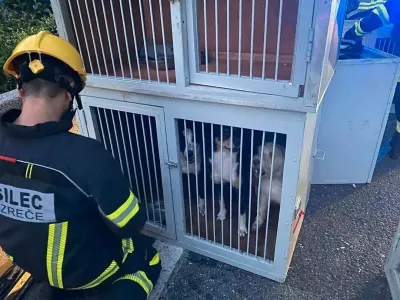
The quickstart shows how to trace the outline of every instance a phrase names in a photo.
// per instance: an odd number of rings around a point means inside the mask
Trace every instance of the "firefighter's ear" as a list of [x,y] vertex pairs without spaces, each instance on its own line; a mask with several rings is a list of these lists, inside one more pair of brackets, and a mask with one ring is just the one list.
[[65,95],[65,99],[68,103],[72,101],[73,101],[73,99],[71,93],[66,91]]
[[24,92],[22,88],[18,88],[17,91],[18,91],[18,95],[19,99],[23,100],[22,99],[24,94]]

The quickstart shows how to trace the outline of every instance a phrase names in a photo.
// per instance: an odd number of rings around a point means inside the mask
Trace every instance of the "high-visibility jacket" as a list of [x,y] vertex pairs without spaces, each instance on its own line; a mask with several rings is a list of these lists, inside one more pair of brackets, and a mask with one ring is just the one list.
[[400,2],[397,0],[372,0],[370,1],[362,1],[359,5],[358,10],[351,13],[354,13],[353,17],[359,17],[359,20],[356,21],[354,25],[345,35],[345,39],[353,39],[362,38],[366,34],[375,30],[381,27],[393,24],[396,26],[400,23]]
[[97,141],[67,132],[72,126],[71,120],[64,119],[58,122],[49,122],[30,127],[19,126],[12,124],[21,112],[16,110],[11,110],[0,117],[0,245],[15,263],[42,281],[47,281],[54,287],[66,289],[81,289],[92,288],[109,279],[116,273],[128,255],[134,252],[136,237],[144,225],[145,218],[133,193],[118,164],[112,157]]

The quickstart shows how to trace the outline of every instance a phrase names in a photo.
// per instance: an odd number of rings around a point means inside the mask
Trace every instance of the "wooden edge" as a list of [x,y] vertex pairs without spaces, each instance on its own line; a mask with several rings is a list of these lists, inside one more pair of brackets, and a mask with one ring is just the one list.
[[10,292],[8,294],[5,299],[6,300],[10,300],[14,299],[21,290],[22,289],[23,289],[25,285],[31,277],[31,274],[27,272],[24,273],[24,274],[14,286]]
[[9,260],[7,260],[4,264],[0,266],[0,277],[2,277],[13,265],[13,263]]

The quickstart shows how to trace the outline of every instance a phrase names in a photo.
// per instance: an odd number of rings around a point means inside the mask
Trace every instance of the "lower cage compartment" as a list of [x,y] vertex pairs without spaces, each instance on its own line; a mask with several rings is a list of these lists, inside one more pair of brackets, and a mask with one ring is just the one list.
[[185,209],[186,235],[198,237],[207,241],[225,246],[267,260],[273,260],[281,199],[284,167],[286,136],[282,134],[214,124],[178,119],[177,124],[179,136],[180,164]]
[[239,107],[210,104],[206,103],[196,107],[192,102],[151,96],[139,95],[135,99],[141,103],[132,103],[84,96],[83,100],[89,126],[89,135],[98,139],[120,164],[121,169],[130,181],[132,189],[140,200],[148,218],[146,233],[167,240],[177,240],[178,245],[278,281],[284,280],[291,255],[292,238],[297,236],[292,231],[297,231],[298,206],[295,202],[298,184],[305,115],[259,109],[250,109],[243,115]]

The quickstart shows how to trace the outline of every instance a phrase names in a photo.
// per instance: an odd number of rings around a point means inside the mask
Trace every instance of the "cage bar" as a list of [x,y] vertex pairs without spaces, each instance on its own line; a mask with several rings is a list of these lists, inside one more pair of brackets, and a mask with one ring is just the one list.
[[200,232],[200,222],[199,203],[199,196],[198,177],[197,156],[197,149],[196,130],[196,125],[194,120],[193,122],[193,127],[194,147],[195,166],[195,171],[196,189],[196,194],[197,212],[198,230],[198,235],[199,239],[201,237]]
[[131,21],[132,31],[134,43],[135,52],[136,58],[136,62],[138,71],[138,75],[141,82],[142,79],[141,70],[139,59],[138,43],[136,35],[136,27],[134,23],[133,13],[131,0],[128,1],[129,5],[130,19]]
[[142,0],[139,0],[139,7],[141,22],[142,32],[144,44],[145,57],[147,73],[148,75],[148,81],[151,81],[149,64],[148,57],[147,47],[146,43],[145,26],[143,14]]
[[[121,130],[123,145],[125,155],[125,159],[127,170],[129,181],[130,184],[133,191],[133,184],[130,167],[129,165],[130,165],[128,161],[128,157],[126,145],[124,132],[122,124],[121,113],[122,112],[118,111],[118,116],[120,125],[122,130]],[[121,160],[122,162],[122,158],[121,156]]]
[[272,184],[273,174],[275,158],[275,153],[276,145],[277,135],[278,134],[274,133],[273,147],[272,156],[271,166],[270,177],[270,183],[269,187],[268,200],[266,218],[266,229],[264,245],[264,261],[266,258],[266,253],[268,237],[268,227],[270,215],[271,196]]
[[[256,223],[256,240],[255,253],[253,253],[257,256],[258,245],[259,231],[259,216],[261,215],[260,210],[260,202],[261,184],[263,160],[265,158],[263,157],[265,144],[265,131],[263,131],[262,138],[260,157],[260,162],[258,183],[257,200],[257,204]],[[270,178],[270,182],[272,182],[272,178]],[[268,224],[266,224],[267,229],[268,228]]]
[[169,77],[169,73],[167,57],[166,50],[166,41],[165,37],[164,20],[164,14],[161,0],[159,0],[160,17],[161,25],[161,29],[163,44],[164,57],[166,76],[166,80],[169,85],[170,82]]
[[[193,237],[193,219],[192,212],[191,193],[189,168],[189,164],[188,157],[186,157],[187,170],[188,174],[187,178],[188,192],[188,201],[190,217],[190,224],[191,234]],[[185,155],[188,155],[186,154],[188,151],[188,145],[186,135],[185,138]],[[187,127],[186,120],[184,120],[184,130],[185,136],[187,133]]]
[[238,77],[242,76],[241,75],[241,65],[242,47],[242,4],[243,6],[242,0],[239,0],[239,21],[238,46]]
[[[141,196],[139,185],[137,172],[134,155],[133,146],[131,135],[131,130],[129,125],[128,114],[129,113],[125,112],[125,116],[127,127],[129,142],[133,165],[134,172],[135,178],[136,188],[139,196],[139,200],[143,199],[142,194]],[[147,206],[146,209],[147,211]],[[134,116],[133,117],[134,119]]]
[[227,0],[227,6],[226,10],[227,20],[227,70],[226,75],[229,76],[230,76],[230,70],[229,72],[230,64],[230,0]]
[[216,243],[216,235],[215,216],[215,189],[214,170],[214,146],[214,132],[213,127],[214,127],[211,123],[211,143],[212,147],[211,152],[212,159],[211,160],[212,176],[211,174],[212,182],[212,200],[213,206],[212,204],[213,216],[213,229],[214,243]]
[[[122,162],[122,158],[120,149],[118,140],[118,136],[115,136],[117,148],[118,153],[118,157],[121,167],[122,172],[125,176],[125,174]],[[116,127],[117,128],[115,124],[116,124],[115,121],[114,114],[112,110],[110,110],[112,120],[114,131],[116,131]],[[110,139],[111,141],[111,138]]]
[[109,76],[108,66],[107,65],[105,53],[104,49],[102,36],[101,34],[99,22],[98,17],[96,3],[95,5],[96,0],[92,0],[92,3],[94,11],[96,23],[99,39],[101,49],[103,58],[104,65],[107,77],[108,76]]
[[114,148],[112,146],[111,134],[108,120],[106,113],[106,109],[104,109],[104,114],[106,122],[106,125],[108,133],[110,144],[111,152],[113,157],[115,158]]
[[[226,207],[224,198],[223,187],[224,186],[223,175],[224,170],[223,167],[223,157],[222,153],[223,143],[223,125],[220,125],[220,151],[220,168],[221,166],[220,173],[220,183],[221,187],[220,202],[220,214],[221,212],[226,215]],[[221,244],[224,245],[224,219],[222,214],[221,221]]]
[[[241,213],[241,203],[242,193],[241,195],[242,188],[241,190],[242,184],[242,171],[243,159],[242,155],[243,151],[240,151],[240,155],[239,174],[239,189],[238,196],[239,194],[238,201],[239,202],[238,205],[239,209],[238,210],[238,220],[237,218],[238,228],[237,232],[238,236],[238,250],[240,253],[240,233],[239,233]],[[242,148],[243,146],[243,128],[241,128],[240,145]],[[249,218],[250,218],[250,216],[246,216]]]
[[205,220],[206,238],[207,242],[208,240],[208,217],[207,210],[208,212],[207,197],[207,193],[206,182],[207,184],[206,175],[207,177],[206,168],[206,161],[205,140],[204,124],[202,121],[202,128],[203,154],[203,160],[204,176],[203,181],[204,179],[204,196],[205,216]]
[[253,78],[253,62],[254,56],[253,58],[254,52],[254,30],[255,12],[255,0],[252,0],[252,7],[251,26],[251,41],[250,60],[250,78]]
[[126,27],[123,7],[122,0],[119,1],[120,5],[120,9],[123,26],[124,35],[125,41],[126,50],[128,58],[128,63],[130,72],[130,76],[132,80],[133,78],[133,71],[131,63],[130,49],[128,43],[128,39]]
[[206,69],[206,73],[209,73],[208,53],[208,34],[207,17],[207,1],[205,0],[203,0],[204,16],[203,20],[204,24],[205,45],[205,57]]
[[215,0],[215,32],[216,50],[216,74],[219,74],[219,46],[218,29],[218,0]]
[[[232,203],[232,164],[233,138],[233,128],[231,125],[230,129],[230,133],[231,137],[230,142],[230,185],[229,189],[230,193],[230,249],[232,249],[232,212],[233,208]],[[240,208],[239,206],[239,210],[240,212]]]
[[275,81],[278,81],[279,61],[280,57],[280,53],[281,35],[282,23],[282,19],[283,9],[282,11],[283,5],[283,0],[280,0],[279,13],[278,29],[277,46],[276,58],[275,71]]
[[[143,138],[145,150],[145,154],[146,158],[148,175],[149,181],[149,185],[151,181],[151,175],[148,151],[146,136],[145,128],[143,119],[143,115],[140,115],[141,119],[142,130],[143,134]],[[155,223],[155,210],[153,192],[153,190],[150,186],[150,193],[152,209],[153,216],[153,220]],[[148,116],[147,118],[149,118]]]
[[100,113],[100,109],[97,107],[96,109],[98,118],[99,120],[101,136],[102,136],[103,144],[106,150],[108,150],[107,147],[107,145],[105,135],[103,128],[103,123],[101,119]]
[[[116,42],[119,56],[119,60],[121,69],[122,77],[125,79],[124,65],[123,64],[122,57],[119,40],[118,34],[116,21],[115,19],[114,6],[114,2],[111,0],[110,4],[114,28]],[[123,15],[122,18],[123,20]]]
[[141,173],[142,183],[143,190],[145,203],[146,210],[147,220],[150,220],[148,209],[147,196],[145,183],[144,179],[144,175],[142,161],[140,152],[139,148],[140,150],[139,142],[137,125],[136,121],[135,114],[133,114],[134,129],[135,131],[136,143],[138,151],[137,151],[139,159],[139,165]]
[[157,78],[157,82],[160,83],[159,65],[158,62],[158,56],[156,48],[156,40],[154,27],[153,10],[152,5],[152,1],[150,0],[149,1],[150,18],[151,22],[151,28],[153,40],[153,46],[155,58],[156,70]]
[[[68,0],[69,8],[71,13],[71,17],[75,34],[79,51],[81,54],[82,55],[83,53],[79,38],[77,29],[75,21],[75,17],[73,11],[71,3],[71,0]],[[85,68],[86,68],[84,61],[83,61]]]
[[[94,39],[94,34],[92,26],[92,22],[89,22],[90,31],[92,36],[94,49],[95,53],[98,70],[99,74],[101,74],[101,70],[98,55],[96,43]],[[90,12],[88,8],[87,0],[85,0],[85,4],[86,12],[88,16],[88,19],[91,20]],[[78,6],[80,12],[80,5],[78,0]],[[83,22],[82,25],[83,27]],[[82,23],[82,20],[81,21]]]
[[[88,45],[88,40],[86,34],[86,30],[83,30],[84,40],[86,46],[87,52],[87,54],[91,71],[94,72],[93,65],[92,65],[90,49]],[[84,24],[83,22],[81,10],[80,6],[80,2],[78,1],[77,0],[77,5],[79,17],[82,27],[83,28],[84,28]]]
[[107,21],[106,11],[104,3],[104,0],[102,0],[102,4],[103,14],[105,22],[106,29],[108,42],[110,51],[111,61],[112,59],[112,65],[115,79],[117,76],[117,74],[115,65],[114,56],[112,48],[111,40],[110,36],[109,29]]
[[262,80],[265,80],[265,74],[266,60],[267,44],[268,20],[268,16],[269,0],[266,0],[265,3],[265,8],[264,27],[263,46],[263,51],[262,70]]
[[155,145],[153,139],[153,128],[151,120],[151,117],[148,117],[149,129],[151,143],[153,163],[154,172],[155,178],[156,189],[158,208],[160,222],[160,226],[162,226],[161,206],[160,200],[159,187],[157,172],[156,163],[155,149]]
[[[252,186],[252,176],[250,176],[249,183],[249,210],[247,218],[248,225],[247,242],[247,254],[249,254],[249,247],[251,231],[250,232],[251,216],[251,198],[252,192],[251,194]],[[251,151],[250,166],[252,165],[253,159],[253,152],[254,134],[254,130],[251,130]]]

